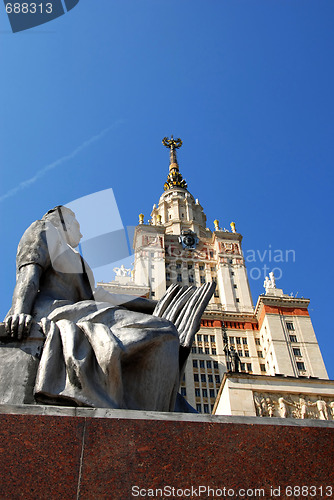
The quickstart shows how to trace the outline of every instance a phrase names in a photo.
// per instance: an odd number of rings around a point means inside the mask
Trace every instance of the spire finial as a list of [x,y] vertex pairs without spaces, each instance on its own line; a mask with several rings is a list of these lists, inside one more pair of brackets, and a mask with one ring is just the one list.
[[178,164],[177,159],[176,150],[182,146],[182,141],[180,138],[174,139],[172,134],[171,138],[165,137],[163,138],[162,142],[164,146],[170,149],[170,157],[169,174],[166,182],[164,186],[164,190],[170,189],[174,187],[181,187],[187,190],[187,184],[180,173]]

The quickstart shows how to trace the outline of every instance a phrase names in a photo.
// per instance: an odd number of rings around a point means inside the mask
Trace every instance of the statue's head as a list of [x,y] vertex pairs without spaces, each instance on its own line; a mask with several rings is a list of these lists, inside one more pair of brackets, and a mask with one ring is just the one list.
[[80,226],[77,220],[74,212],[70,209],[64,206],[59,205],[50,210],[43,216],[42,220],[48,221],[52,223],[52,225],[63,231],[67,241],[71,246],[75,248],[79,243],[82,237],[80,230]]

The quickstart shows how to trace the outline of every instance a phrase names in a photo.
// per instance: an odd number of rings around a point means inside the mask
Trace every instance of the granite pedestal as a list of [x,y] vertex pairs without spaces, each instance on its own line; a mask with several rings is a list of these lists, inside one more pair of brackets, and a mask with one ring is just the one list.
[[[4,406],[0,406],[0,477],[0,498],[51,499],[102,499],[129,500],[133,498],[321,498],[331,498],[334,492],[326,487],[334,486],[334,422],[293,420],[274,418],[209,416],[131,411],[37,406]],[[293,495],[291,487],[309,487],[308,494]]]

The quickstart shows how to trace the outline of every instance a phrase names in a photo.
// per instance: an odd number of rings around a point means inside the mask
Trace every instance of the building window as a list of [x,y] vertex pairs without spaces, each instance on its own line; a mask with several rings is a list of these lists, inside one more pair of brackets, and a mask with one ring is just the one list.
[[211,272],[215,272],[216,270],[216,266],[212,266],[214,267],[211,267]]
[[213,383],[213,377],[210,373],[208,376],[208,381],[209,383]]
[[259,358],[263,358],[263,354],[262,351],[258,351],[257,353]]
[[199,375],[198,374],[194,374],[194,382],[199,382]]
[[210,354],[210,350],[207,346],[205,349],[205,354]]
[[233,259],[229,259],[229,264],[233,264]]
[[240,301],[240,299],[238,298],[236,298],[236,302],[239,303]]
[[244,345],[247,345],[248,343],[247,338],[242,338],[242,341]]
[[152,277],[151,280],[151,282],[155,282],[155,278]]
[[191,350],[192,353],[196,353],[197,352],[197,348],[196,347],[192,347]]
[[295,330],[294,325],[292,322],[286,322],[287,329],[291,331],[294,331]]
[[202,341],[202,335],[201,334],[197,334],[197,339],[198,341]]
[[295,356],[301,356],[301,352],[299,348],[293,348],[293,352]]
[[255,339],[255,343],[256,345],[260,345],[260,339],[256,338]]
[[181,387],[181,396],[184,396],[185,398],[186,394],[186,388],[185,387]]
[[201,284],[205,284],[206,282],[205,276],[200,276],[200,282]]
[[247,363],[247,370],[248,372],[252,372],[252,364],[251,363]]
[[217,283],[217,277],[216,276],[212,276],[211,280],[213,280],[211,281]]
[[220,376],[219,375],[215,375],[215,378],[216,384],[220,384]]
[[214,256],[214,252],[210,250],[209,252],[210,258],[213,258]]
[[243,356],[243,352],[240,348],[238,351],[238,355],[242,357]]
[[303,371],[305,371],[305,366],[304,362],[297,362],[297,366],[298,370]]
[[231,276],[234,276],[235,274],[232,270],[231,272]]
[[199,265],[199,269],[200,271],[204,271],[204,265]]
[[190,275],[189,276],[189,283],[194,283],[194,276]]
[[188,270],[189,270],[193,269],[193,265],[192,264],[188,264]]
[[205,367],[204,360],[200,360],[199,364],[200,368],[204,368]]
[[212,355],[216,355],[217,353],[216,348],[212,348]]
[[237,286],[237,285],[235,284],[233,285],[236,290]]
[[181,263],[177,263],[176,265],[176,269],[181,269]]
[[210,335],[210,340],[211,342],[215,342],[215,336],[214,335]]
[[204,335],[204,342],[208,342],[208,335]]
[[208,393],[207,395],[207,389],[203,389],[202,392],[202,396],[206,398],[207,398]]
[[195,397],[200,397],[200,390],[201,389],[197,388],[195,390]]
[[215,397],[215,393],[214,389],[210,389],[209,391],[210,395],[210,398],[214,398]]
[[210,414],[208,413],[210,413],[209,409],[209,405],[208,404],[204,404],[204,413]]
[[216,288],[214,292],[214,297],[219,298],[219,292]]
[[151,297],[154,297],[155,296],[155,292],[153,290],[151,293]]
[[193,361],[193,367],[196,368],[198,367],[198,361],[199,360],[195,359]]
[[245,371],[245,363],[240,363],[240,367],[241,371]]
[[212,368],[212,364],[211,360],[206,362],[207,368],[211,369]]
[[292,343],[296,343],[297,341],[297,337],[294,335],[289,335],[290,339],[291,344]]
[[236,342],[237,344],[241,344],[241,338],[240,337],[236,337]]
[[260,368],[262,372],[265,372],[266,371],[265,364],[260,364]]
[[216,361],[213,362],[214,368],[214,369],[218,369],[218,362]]
[[182,282],[182,276],[179,272],[177,275],[177,282]]
[[206,375],[205,374],[201,374],[201,382],[204,382],[205,384],[206,380]]
[[202,411],[202,409],[201,404],[196,404],[196,408],[197,412],[201,413]]
[[229,337],[229,342],[230,344],[234,344],[234,337],[230,336],[232,337]]
[[249,357],[249,351],[244,350],[246,351],[244,351],[244,356],[247,357]]

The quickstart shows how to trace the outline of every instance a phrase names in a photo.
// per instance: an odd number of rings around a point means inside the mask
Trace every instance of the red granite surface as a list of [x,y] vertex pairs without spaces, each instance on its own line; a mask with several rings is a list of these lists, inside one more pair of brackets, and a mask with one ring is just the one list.
[[[169,421],[66,417],[0,415],[1,452],[0,457],[0,498],[46,499],[51,498],[74,499],[96,499],[129,500],[133,498],[306,498],[334,498],[327,486],[334,486],[334,428],[306,427]],[[288,486],[304,486],[310,487],[303,492],[284,490]],[[271,492],[271,486],[282,490],[275,497]],[[212,491],[200,491],[199,486],[212,487]],[[167,488],[164,493],[151,490]],[[173,496],[171,487],[175,488]]]

